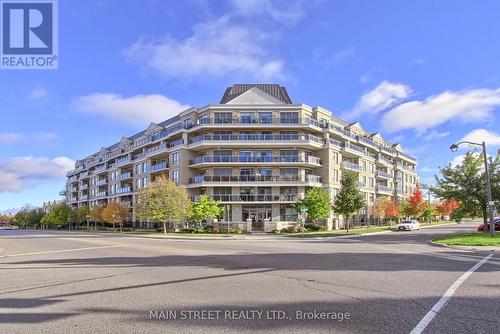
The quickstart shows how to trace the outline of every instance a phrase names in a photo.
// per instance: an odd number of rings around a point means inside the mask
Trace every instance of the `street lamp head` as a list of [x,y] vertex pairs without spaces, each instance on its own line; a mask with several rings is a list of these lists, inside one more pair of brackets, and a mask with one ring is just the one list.
[[450,150],[453,152],[456,152],[458,150],[458,146],[457,144],[453,144],[450,146]]

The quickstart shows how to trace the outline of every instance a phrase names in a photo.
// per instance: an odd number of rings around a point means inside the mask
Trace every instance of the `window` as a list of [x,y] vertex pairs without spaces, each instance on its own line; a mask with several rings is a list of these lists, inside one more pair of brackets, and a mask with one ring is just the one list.
[[149,170],[149,162],[144,162],[142,165],[142,169],[144,173],[147,173]]
[[283,221],[297,221],[298,217],[298,214],[294,208],[290,205],[281,205],[280,208],[280,220]]
[[178,165],[179,163],[179,152],[176,152],[172,154],[172,165]]
[[333,180],[334,182],[338,182],[339,180],[339,175],[338,170],[334,169],[336,170],[333,170]]
[[141,179],[139,178],[140,179],[136,179],[136,189],[140,189],[141,187]]
[[141,164],[136,164],[135,166],[136,174],[141,174]]
[[298,168],[280,168],[280,175],[298,175]]
[[231,176],[232,174],[232,169],[230,168],[214,168],[214,176]]
[[259,123],[264,124],[271,124],[272,122],[272,112],[260,112],[259,114],[258,112],[259,122]]
[[280,113],[280,121],[281,123],[290,124],[298,124],[299,122],[298,117],[298,113],[296,112],[284,112]]
[[240,162],[251,162],[253,161],[254,153],[253,151],[240,151],[239,155],[240,159]]
[[271,176],[272,174],[272,168],[259,168],[258,170],[258,174],[260,174],[262,176]]
[[334,152],[333,155],[333,162],[336,164],[338,164],[339,160],[339,156],[337,152]]
[[209,122],[209,120],[208,115],[203,115],[198,119],[198,123],[201,124],[208,124]]
[[184,128],[189,129],[187,128],[191,128],[194,124],[194,121],[191,119],[187,119],[185,120],[184,121]]
[[142,186],[145,187],[147,187],[148,183],[148,177],[144,177],[142,182]]
[[370,178],[372,177],[368,178],[368,183],[369,187],[373,188],[374,186],[374,178]]
[[241,123],[244,124],[250,124],[255,123],[254,113],[252,112],[242,112],[241,115]]
[[174,170],[172,174],[172,181],[176,183],[177,184],[179,184],[179,170]]
[[214,113],[214,123],[217,124],[228,124],[232,123],[232,113],[230,112],[218,112]]

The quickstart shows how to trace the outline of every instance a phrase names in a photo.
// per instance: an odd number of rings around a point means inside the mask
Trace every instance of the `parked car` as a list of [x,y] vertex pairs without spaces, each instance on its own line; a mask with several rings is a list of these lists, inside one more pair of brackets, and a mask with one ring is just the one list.
[[[500,231],[500,218],[494,220],[495,227],[495,231]],[[476,231],[483,231],[484,229],[484,223],[482,223],[476,227]],[[487,225],[487,229],[488,231],[490,227],[490,223],[488,223]]]
[[398,231],[407,231],[420,230],[420,224],[418,221],[414,220],[405,220],[395,226],[395,230]]
[[0,230],[13,230],[13,226],[7,225],[3,226],[0,226]]

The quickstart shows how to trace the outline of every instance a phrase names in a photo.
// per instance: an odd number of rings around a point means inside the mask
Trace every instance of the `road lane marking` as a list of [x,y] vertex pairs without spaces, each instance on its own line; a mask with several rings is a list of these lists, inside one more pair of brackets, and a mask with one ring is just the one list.
[[452,284],[441,298],[424,317],[410,333],[411,334],[421,334],[429,324],[435,317],[440,311],[441,309],[445,307],[448,301],[463,282],[465,282],[469,276],[479,268],[491,258],[494,256],[491,254],[482,259],[472,267],[460,277]]
[[23,256],[34,255],[45,254],[58,253],[71,252],[82,251],[98,249],[112,248],[123,247],[127,245],[113,245],[111,246],[104,246],[88,247],[84,248],[66,249],[62,250],[46,251],[39,252],[23,253],[16,254],[0,255],[0,258],[14,257]]

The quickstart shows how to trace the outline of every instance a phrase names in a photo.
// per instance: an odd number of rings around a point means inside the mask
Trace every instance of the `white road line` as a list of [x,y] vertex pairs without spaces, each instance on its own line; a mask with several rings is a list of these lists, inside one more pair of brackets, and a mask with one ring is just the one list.
[[429,324],[440,311],[441,309],[445,307],[449,300],[462,283],[466,281],[468,277],[490,259],[494,254],[490,254],[482,259],[472,267],[459,278],[452,284],[441,298],[424,317],[410,333],[411,334],[418,334],[422,333]]
[[0,258],[14,257],[23,256],[34,255],[43,254],[60,253],[69,252],[82,251],[98,249],[100,249],[122,247],[127,246],[125,245],[114,245],[110,246],[104,246],[88,247],[84,248],[68,249],[60,250],[48,251],[36,252],[26,253],[12,254],[4,255],[0,255]]

